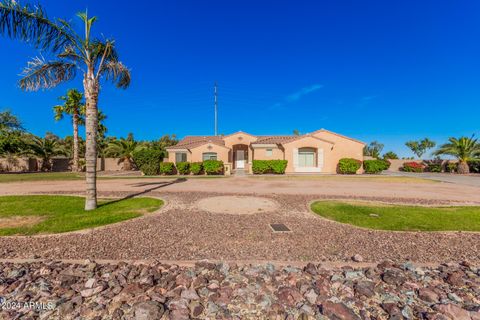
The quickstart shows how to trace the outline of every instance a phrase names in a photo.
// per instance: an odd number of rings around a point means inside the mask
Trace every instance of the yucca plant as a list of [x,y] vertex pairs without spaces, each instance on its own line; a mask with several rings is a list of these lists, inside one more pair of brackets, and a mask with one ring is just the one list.
[[86,102],[86,195],[85,210],[91,210],[97,208],[96,173],[97,151],[98,103],[101,79],[112,81],[119,88],[127,88],[130,83],[130,71],[119,59],[113,40],[96,38],[90,33],[97,18],[88,16],[87,12],[78,14],[83,26],[82,32],[76,32],[70,22],[60,19],[50,19],[41,6],[21,5],[15,1],[9,0],[0,0],[0,34],[31,43],[35,46],[53,54],[53,59],[47,60],[42,57],[37,57],[30,61],[24,71],[19,84],[22,89],[35,91],[44,88],[52,88],[66,81],[74,79],[80,72],[82,77]]
[[469,173],[469,167],[467,161],[479,158],[480,156],[480,144],[477,138],[476,140],[472,134],[472,137],[461,137],[457,139],[453,137],[449,138],[449,142],[442,145],[433,153],[436,155],[449,155],[454,157],[458,159],[457,172],[461,174],[465,174]]

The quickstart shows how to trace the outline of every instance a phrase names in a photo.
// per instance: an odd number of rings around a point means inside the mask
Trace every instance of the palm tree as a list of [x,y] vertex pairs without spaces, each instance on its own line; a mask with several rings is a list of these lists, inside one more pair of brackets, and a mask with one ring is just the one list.
[[480,157],[480,144],[477,138],[476,140],[473,135],[470,138],[466,137],[461,137],[458,139],[453,137],[449,138],[449,142],[444,144],[440,146],[438,150],[434,152],[434,155],[449,155],[454,157],[458,159],[457,172],[461,174],[465,174],[469,173],[469,167],[467,161]]
[[128,171],[132,170],[134,162],[133,160],[133,156],[135,152],[140,150],[145,147],[134,140],[132,135],[128,135],[130,136],[126,139],[122,138],[123,139],[113,141],[109,143],[106,152],[108,155],[119,158],[119,162],[123,164],[123,169]]
[[79,139],[78,126],[84,124],[85,106],[83,102],[83,94],[75,89],[70,89],[65,96],[60,97],[60,100],[64,101],[64,105],[58,105],[53,107],[54,111],[54,117],[56,121],[62,120],[64,118],[64,114],[71,115],[72,119],[73,129],[73,171],[80,171],[79,162]]
[[51,161],[52,157],[66,154],[64,149],[57,140],[48,138],[41,138],[33,136],[27,143],[28,149],[26,152],[27,154],[35,156],[42,159],[41,171],[49,171],[52,169],[52,165]]
[[86,107],[86,193],[85,210],[94,210],[97,206],[96,175],[97,149],[98,107],[98,101],[101,79],[112,81],[119,88],[127,88],[130,83],[130,70],[119,60],[114,40],[94,38],[91,33],[92,25],[96,22],[96,17],[88,17],[87,12],[78,14],[84,28],[83,32],[77,33],[73,28],[70,22],[60,19],[49,19],[41,6],[22,6],[11,0],[0,0],[0,33],[10,37],[30,42],[39,48],[51,50],[55,55],[55,59],[46,61],[43,57],[37,57],[30,61],[24,70],[20,84],[21,89],[34,91],[44,88],[51,88],[75,78],[78,71],[82,74]]

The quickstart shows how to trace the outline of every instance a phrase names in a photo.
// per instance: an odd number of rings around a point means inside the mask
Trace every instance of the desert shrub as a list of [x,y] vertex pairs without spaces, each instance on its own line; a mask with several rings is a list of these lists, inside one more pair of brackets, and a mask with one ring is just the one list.
[[203,170],[203,166],[202,162],[192,162],[194,163],[190,163],[190,172],[195,175],[199,175],[202,171]]
[[163,174],[167,175],[171,175],[175,173],[175,168],[174,163],[170,162],[161,162],[159,167],[160,169],[160,173]]
[[403,164],[402,171],[409,172],[423,172],[425,167],[422,163],[414,162],[406,162]]
[[160,150],[150,149],[143,149],[133,153],[133,160],[137,168],[141,171],[146,175],[158,175],[160,171],[160,164],[162,160],[163,154]]
[[253,160],[252,166],[252,170],[254,174],[264,174],[268,173],[279,174],[284,174],[287,166],[288,162],[287,160]]
[[439,159],[434,159],[436,160],[428,160],[424,161],[425,166],[426,164],[425,170],[429,172],[442,172],[442,167],[443,160]]
[[343,158],[339,160],[338,167],[338,173],[343,174],[354,174],[360,169],[362,162],[359,160],[351,158]]
[[448,162],[446,166],[448,172],[453,173],[457,171],[457,169],[458,163],[454,162]]
[[186,175],[190,173],[190,163],[188,162],[178,162],[177,164],[176,162],[176,167],[179,174]]
[[219,160],[206,160],[204,161],[203,162],[203,168],[204,170],[207,175],[222,174],[223,172],[224,164],[223,166],[223,161]]
[[471,161],[467,161],[467,163],[469,167],[470,173],[480,173],[480,160],[469,160]]
[[390,166],[390,162],[386,160],[377,159],[375,160],[364,160],[363,163],[365,173],[370,174],[376,174],[388,169]]

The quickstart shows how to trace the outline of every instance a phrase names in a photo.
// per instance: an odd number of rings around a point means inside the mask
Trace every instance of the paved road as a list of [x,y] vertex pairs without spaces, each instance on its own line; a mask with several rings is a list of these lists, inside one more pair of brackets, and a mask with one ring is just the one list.
[[397,172],[391,172],[387,171],[383,173],[390,176],[399,176],[416,177],[444,182],[451,183],[459,184],[477,187],[480,187],[480,174],[472,175],[444,174],[446,173],[423,173]]

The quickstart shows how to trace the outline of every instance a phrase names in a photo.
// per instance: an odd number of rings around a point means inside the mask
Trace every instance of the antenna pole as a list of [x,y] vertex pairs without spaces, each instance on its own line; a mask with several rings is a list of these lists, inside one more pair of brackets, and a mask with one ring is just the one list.
[[217,96],[218,92],[217,83],[215,80],[214,91],[214,132],[216,137],[218,134],[218,114],[217,116],[218,108],[218,100]]

